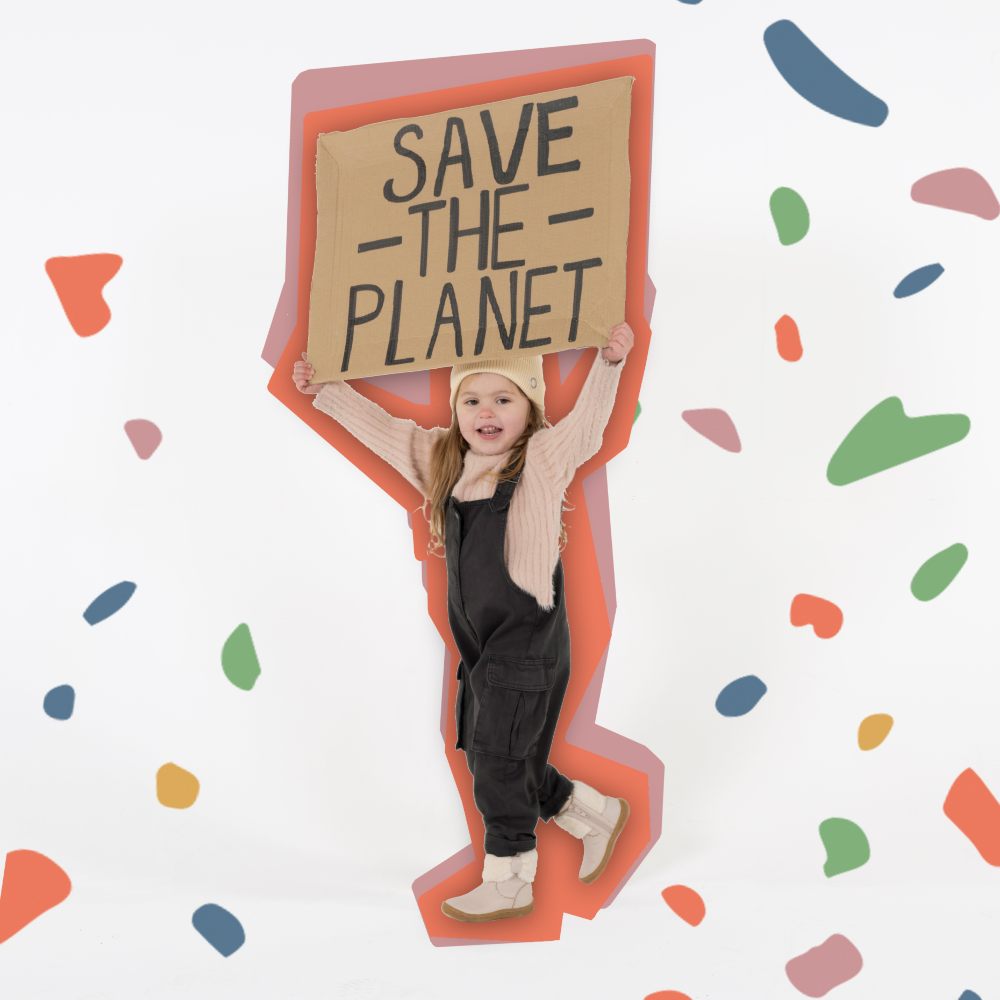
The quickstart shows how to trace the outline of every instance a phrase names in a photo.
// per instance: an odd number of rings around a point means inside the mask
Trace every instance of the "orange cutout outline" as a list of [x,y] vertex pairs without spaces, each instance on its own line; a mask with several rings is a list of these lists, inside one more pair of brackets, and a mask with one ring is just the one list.
[[[536,827],[540,858],[535,886],[535,910],[526,917],[475,924],[458,922],[440,912],[441,900],[476,886],[483,866],[482,820],[472,798],[472,780],[463,751],[455,749],[454,712],[449,712],[444,748],[463,804],[476,860],[427,888],[418,897],[419,908],[433,943],[550,940],[558,938],[564,912],[590,919],[612,899],[653,841],[647,773],[569,743],[565,737],[610,641],[611,630],[583,486],[584,479],[627,446],[651,333],[644,316],[651,142],[653,59],[640,55],[307,113],[302,124],[304,142],[297,323],[268,384],[268,390],[409,512],[417,511],[423,499],[412,485],[336,421],[312,406],[313,396],[297,392],[291,380],[292,365],[306,348],[308,308],[316,232],[315,147],[320,132],[351,129],[382,120],[411,117],[629,75],[635,77],[629,144],[631,182],[625,316],[637,338],[620,381],[615,408],[604,433],[601,450],[580,467],[566,497],[575,510],[564,515],[571,541],[563,553],[573,669],[549,758],[560,771],[629,801],[632,813],[606,871],[589,886],[578,880],[581,843],[549,822]],[[447,618],[447,583],[444,559],[426,557],[428,526],[420,515],[410,517],[415,559],[425,562],[429,613],[450,654],[446,666],[448,704],[454,706],[458,657]],[[423,426],[449,425],[449,367],[430,371],[430,404],[416,404],[361,380],[350,380],[352,387],[396,416],[412,419]],[[554,424],[572,408],[597,349],[586,349],[565,382],[560,382],[557,356],[544,356],[547,416]]]

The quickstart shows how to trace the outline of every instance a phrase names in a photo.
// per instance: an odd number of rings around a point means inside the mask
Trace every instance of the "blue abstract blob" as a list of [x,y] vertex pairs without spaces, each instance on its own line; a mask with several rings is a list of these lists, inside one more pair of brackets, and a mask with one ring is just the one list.
[[43,708],[46,714],[57,720],[65,720],[70,718],[73,712],[75,699],[75,693],[73,687],[68,685],[62,685],[50,690],[45,696],[43,703]]
[[679,2],[691,5],[700,3],[702,0],[679,0]]
[[715,706],[720,714],[727,717],[733,717],[745,715],[755,707],[768,688],[756,675],[748,675],[731,682],[718,695]]
[[980,996],[974,992],[970,990],[965,990],[962,994],[958,1000],[981,1000]]
[[136,589],[136,584],[128,581],[123,581],[104,591],[93,600],[83,613],[83,617],[89,624],[93,625],[109,617],[118,611],[131,597]]
[[864,125],[880,126],[888,116],[888,107],[884,102],[863,88],[836,65],[790,20],[779,20],[770,25],[764,32],[764,43],[777,70],[791,87],[810,103],[835,116]]
[[209,903],[201,906],[193,913],[192,922],[196,930],[224,957],[228,957],[240,948],[245,942],[245,932],[239,920],[227,910],[215,904]]
[[897,298],[907,297],[921,291],[938,279],[944,271],[943,265],[936,263],[926,265],[911,272],[902,279],[894,290],[893,295]]

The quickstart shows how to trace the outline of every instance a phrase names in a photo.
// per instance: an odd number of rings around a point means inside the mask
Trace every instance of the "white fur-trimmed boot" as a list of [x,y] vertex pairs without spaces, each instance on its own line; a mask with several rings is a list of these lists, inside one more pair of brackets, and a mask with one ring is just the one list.
[[586,883],[593,882],[603,872],[609,861],[618,838],[629,815],[629,806],[625,799],[605,796],[582,781],[573,780],[573,792],[558,814],[552,818],[557,825],[582,841],[584,849],[579,878]]
[[500,857],[487,853],[484,859],[481,885],[467,893],[444,900],[440,906],[446,915],[461,921],[476,922],[526,915],[533,910],[532,884],[535,877],[537,862],[537,848],[509,857]]

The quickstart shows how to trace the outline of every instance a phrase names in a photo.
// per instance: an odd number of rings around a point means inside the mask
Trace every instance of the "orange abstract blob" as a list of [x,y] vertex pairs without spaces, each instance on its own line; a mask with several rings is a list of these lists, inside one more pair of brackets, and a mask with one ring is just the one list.
[[156,781],[156,792],[158,800],[162,805],[178,809],[188,808],[194,803],[198,796],[201,785],[195,775],[173,763],[166,763],[157,770]]
[[861,723],[858,732],[858,745],[860,749],[866,751],[876,748],[885,740],[893,725],[893,719],[891,715],[880,713],[866,717]]
[[668,990],[666,991],[660,991],[647,995],[643,1000],[690,1000],[689,996],[678,991]]
[[820,638],[831,638],[838,633],[843,623],[843,613],[835,603],[813,595],[799,594],[793,598],[790,611],[791,625],[799,627],[812,624],[814,634]]
[[993,866],[1000,866],[1000,805],[983,781],[973,769],[968,768],[957,777],[949,791],[944,804],[944,812],[968,838],[987,863]]
[[66,257],[53,257],[46,261],[45,268],[72,328],[81,337],[91,336],[104,328],[111,318],[111,312],[103,297],[104,286],[115,276],[122,264],[122,258],[115,254],[100,253]]
[[783,315],[775,324],[774,328],[776,333],[778,354],[784,360],[791,362],[797,361],[803,356],[803,350],[799,330],[795,321],[789,315]]
[[71,890],[71,882],[66,873],[54,862],[44,855],[30,850],[16,850],[7,853],[0,896],[0,942],[6,941],[43,913],[54,907],[67,898]]
[[706,911],[705,903],[699,894],[688,886],[680,885],[674,885],[663,890],[661,894],[668,906],[682,919],[693,926],[697,926],[704,918]]

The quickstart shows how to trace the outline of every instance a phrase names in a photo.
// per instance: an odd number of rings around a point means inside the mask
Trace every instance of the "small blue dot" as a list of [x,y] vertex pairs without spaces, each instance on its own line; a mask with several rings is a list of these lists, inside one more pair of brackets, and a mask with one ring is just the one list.
[[68,685],[63,685],[52,689],[46,694],[43,703],[43,708],[47,715],[58,720],[65,720],[70,718],[73,712],[75,699],[75,693],[73,687]]
[[718,696],[715,705],[720,714],[727,717],[733,717],[745,715],[753,709],[767,690],[766,686],[756,675],[749,675],[733,681],[724,688]]
[[193,913],[192,922],[196,930],[223,956],[228,957],[240,948],[245,943],[245,932],[239,920],[231,912],[216,904],[209,903],[201,906]]

